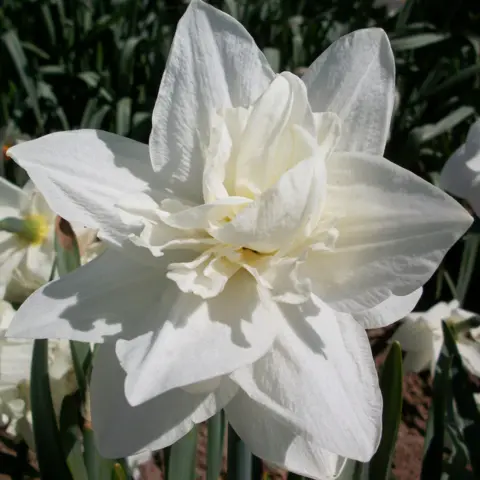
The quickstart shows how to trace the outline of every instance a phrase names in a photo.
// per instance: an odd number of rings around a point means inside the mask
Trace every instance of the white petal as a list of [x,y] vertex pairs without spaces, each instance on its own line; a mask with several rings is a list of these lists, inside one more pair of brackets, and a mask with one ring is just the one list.
[[22,382],[28,381],[30,377],[30,371],[33,345],[32,341],[19,340],[13,339],[7,339],[2,335],[0,338],[0,390],[7,387],[15,387]]
[[467,369],[476,376],[480,376],[480,343],[466,339],[462,339],[462,341],[457,342],[458,349],[461,356],[464,364]]
[[433,333],[428,327],[428,324],[422,319],[414,320],[411,318],[407,317],[391,338],[391,341],[398,341],[404,351],[411,352],[422,352],[428,350],[430,350]]
[[196,295],[180,292],[174,284],[164,291],[155,321],[150,324],[150,331],[144,335],[133,340],[117,342],[117,354],[123,367],[127,371],[126,395],[131,405],[137,405],[169,390],[230,373],[239,367],[250,364],[266,353],[274,340],[277,329],[277,318],[281,316],[273,302],[265,297],[261,289],[250,275],[243,270],[230,279],[222,293],[214,298],[204,300]]
[[443,333],[441,324],[442,320],[448,320],[452,315],[454,310],[458,308],[459,304],[455,299],[447,304],[446,302],[440,302],[431,307],[428,311],[419,313],[419,314],[427,324],[432,331],[436,331],[438,333],[439,337],[443,337]]
[[296,138],[294,126],[301,126],[310,136],[315,134],[315,121],[308,102],[306,88],[302,81],[296,75],[286,72],[277,76],[253,107],[244,130],[240,143],[238,155],[235,161],[236,167],[236,177],[235,194],[251,198],[260,194],[279,180],[281,175],[305,157],[299,155],[298,140],[301,148],[302,140]]
[[0,176],[0,220],[7,217],[19,217],[20,208],[26,196],[24,192],[18,187]]
[[[25,250],[21,242],[16,236],[6,232],[0,232],[0,298],[3,298],[6,294],[6,290],[8,285],[11,280],[14,271],[22,261],[25,255]],[[10,298],[6,298],[6,300],[11,300]]]
[[166,265],[162,268],[147,267],[126,257],[115,250],[107,249],[103,254],[70,274],[46,285],[30,296],[18,311],[8,331],[8,336],[23,338],[65,338],[88,342],[101,342],[106,339],[127,338],[136,337],[141,331],[142,321],[152,311],[157,312],[159,298],[165,282]]
[[445,164],[440,177],[439,186],[456,196],[468,200],[478,216],[480,212],[480,190],[478,181],[480,174],[480,120],[478,120],[470,127],[465,144],[458,148]]
[[450,196],[408,171],[380,157],[350,154],[333,154],[327,163],[328,190],[325,211],[338,219],[335,224],[339,232],[333,251],[311,253],[304,265],[304,275],[309,276],[316,294],[338,311],[355,313],[367,310],[383,302],[393,294],[400,297],[409,295],[422,286],[433,274],[447,251],[462,235],[472,222],[470,215]]
[[367,329],[384,327],[389,325],[404,317],[414,309],[422,294],[423,289],[419,288],[410,294],[403,296],[392,295],[376,306],[363,312],[355,313],[354,317],[363,327]]
[[364,329],[349,315],[336,314],[324,304],[318,307],[310,301],[299,307],[286,305],[282,309],[289,322],[281,322],[279,333],[271,351],[250,368],[243,368],[230,375],[250,397],[281,417],[283,422],[299,434],[319,447],[340,455],[364,461],[369,460],[377,449],[381,432],[382,400],[378,384],[378,380],[369,343]]
[[323,201],[326,190],[325,172],[323,158],[317,158],[312,151],[313,156],[299,163],[284,174],[280,179],[277,184],[265,191],[259,198],[248,205],[230,222],[217,229],[212,231],[212,236],[224,243],[241,247],[264,253],[270,253],[292,244],[293,240],[303,231],[307,228],[311,219],[318,216],[323,206]]
[[172,390],[139,406],[131,406],[127,400],[124,393],[125,373],[119,365],[114,349],[114,345],[109,343],[100,346],[95,356],[91,386],[91,403],[93,427],[100,453],[107,458],[116,458],[131,455],[145,448],[156,450],[169,446],[190,431],[194,425],[204,421],[221,409],[237,392],[236,386],[226,378],[214,393],[209,393],[192,395],[181,389]]
[[0,335],[3,335],[5,330],[8,328],[14,316],[15,311],[10,303],[6,301],[0,299]]
[[322,448],[291,429],[285,423],[282,417],[271,411],[261,404],[252,399],[245,393],[240,391],[225,408],[228,421],[253,453],[257,456],[270,463],[284,468],[289,471],[315,479],[325,480],[334,478],[339,472],[343,463],[340,457]]
[[435,366],[435,359],[431,350],[431,348],[425,349],[427,350],[416,352],[418,351],[411,351],[407,352],[403,360],[403,369],[405,373],[413,372],[415,373],[419,373],[430,368],[431,365]]
[[358,30],[339,39],[326,50],[311,66],[302,78],[307,86],[310,103],[314,112],[332,111],[342,119],[342,137],[337,147],[338,151],[353,151],[377,154],[383,154],[389,131],[394,101],[395,64],[388,37],[382,29],[371,28],[371,29]]
[[160,87],[152,119],[152,132],[150,138],[150,152],[153,166],[168,182],[175,194],[199,203],[202,199],[203,150],[207,147],[211,119],[215,110],[225,107],[246,107],[252,105],[275,77],[266,59],[242,25],[232,18],[201,1],[193,0],[184,15],[179,22]]
[[45,197],[52,210],[66,219],[101,231],[106,238],[118,244],[132,229],[121,221],[115,205],[120,198],[128,193],[146,190],[155,179],[149,163],[148,147],[130,139],[102,131],[88,130],[75,131],[54,133],[37,139],[19,144],[9,149],[8,153],[18,164],[24,168]]
[[468,199],[472,191],[472,188],[476,181],[478,174],[467,167],[467,163],[470,157],[466,148],[466,145],[461,145],[446,162],[442,170],[439,181],[439,186],[443,189],[460,198]]

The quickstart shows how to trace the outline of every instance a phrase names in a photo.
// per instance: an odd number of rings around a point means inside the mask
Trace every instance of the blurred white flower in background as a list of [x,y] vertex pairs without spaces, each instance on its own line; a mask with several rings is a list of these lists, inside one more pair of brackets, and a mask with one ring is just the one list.
[[391,16],[395,15],[398,11],[402,9],[404,5],[406,0],[375,0],[374,3],[374,7],[377,8],[384,7],[387,9],[387,13],[390,17]]
[[459,147],[446,163],[441,173],[439,184],[440,187],[454,195],[466,200],[471,206],[478,217],[480,214],[480,118],[470,127],[465,144]]
[[35,188],[32,182],[28,182],[23,189],[16,186],[0,177],[0,219],[4,224],[6,218],[18,233],[12,233],[5,231],[0,231],[0,296],[14,302],[21,301],[30,293],[48,281],[51,274],[55,255],[54,244],[54,224],[55,214],[49,207],[42,195]]
[[[33,349],[33,340],[6,339],[5,332],[14,316],[14,310],[8,302],[1,300],[0,305],[0,413],[1,419],[0,423],[12,437],[24,440],[32,450],[35,450],[30,405],[30,374]],[[48,358],[51,390],[53,404],[58,417],[64,397],[76,391],[77,385],[71,357],[69,341],[64,340],[50,340],[49,345],[49,353]]]
[[407,315],[418,302],[423,284],[431,277],[447,251],[472,223],[469,214],[446,193],[383,158],[394,102],[394,61],[387,35],[380,29],[359,30],[338,40],[316,60],[301,79],[287,72],[276,76],[246,30],[231,17],[198,0],[193,0],[178,25],[153,114],[153,125],[149,146],[106,132],[89,130],[55,133],[11,148],[8,153],[27,171],[54,210],[64,218],[96,230],[109,248],[87,265],[35,292],[20,308],[8,333],[14,337],[64,338],[101,343],[96,354],[91,383],[92,420],[100,451],[106,457],[123,457],[147,447],[154,450],[170,445],[223,407],[230,423],[256,456],[312,478],[333,478],[343,466],[343,456],[367,462],[376,450],[381,434],[382,402],[376,371],[365,328],[383,327]]
[[[42,285],[48,282],[51,275],[55,257],[55,248],[54,243],[56,214],[50,209],[43,196],[30,180],[22,189],[0,177],[0,224],[16,232],[0,230],[0,296],[11,302],[21,302]],[[79,226],[74,226],[78,241],[82,264],[86,263],[97,256],[103,249],[102,243],[96,240],[96,231]]]
[[[443,343],[442,319],[453,325],[477,315],[475,313],[464,310],[459,307],[459,302],[455,300],[448,303],[440,302],[425,312],[414,312],[406,316],[405,320],[392,337],[391,341],[396,341],[400,342],[402,349],[407,352],[403,365],[405,371],[420,372],[429,368],[433,377],[435,368]],[[456,337],[458,350],[462,357],[465,367],[473,374],[480,376],[480,327],[471,330],[468,336],[465,332],[459,332]]]

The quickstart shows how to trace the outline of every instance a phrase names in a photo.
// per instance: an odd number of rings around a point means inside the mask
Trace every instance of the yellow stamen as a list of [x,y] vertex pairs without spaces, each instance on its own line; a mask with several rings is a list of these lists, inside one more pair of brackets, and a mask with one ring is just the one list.
[[16,234],[20,239],[31,245],[38,245],[42,244],[45,240],[48,234],[49,229],[49,225],[47,220],[44,216],[40,215],[29,215],[24,218],[24,229]]

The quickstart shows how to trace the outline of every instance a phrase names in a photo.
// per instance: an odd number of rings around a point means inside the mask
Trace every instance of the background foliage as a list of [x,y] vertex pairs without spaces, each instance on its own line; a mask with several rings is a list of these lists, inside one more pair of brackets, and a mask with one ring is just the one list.
[[[83,128],[100,128],[147,143],[150,130],[150,118],[176,24],[186,7],[184,2],[172,0],[3,0],[0,9],[0,141],[6,147],[24,136],[34,137],[60,130]],[[385,7],[376,7],[371,0],[213,0],[213,4],[231,14],[244,24],[277,71],[298,69],[308,65],[334,40],[344,33],[368,26],[381,26],[389,35],[396,56],[398,100],[386,157],[435,183],[444,162],[465,139],[468,128],[480,111],[480,3],[476,0],[408,0],[397,14],[389,16]],[[470,478],[479,473],[475,460],[479,439],[465,427],[473,422],[478,434],[478,411],[472,407],[471,390],[453,341],[445,344],[434,386],[436,394],[429,427],[423,477],[434,480],[442,470],[452,478]],[[435,277],[427,285],[418,309],[424,310],[436,302],[457,297],[467,309],[480,312],[478,292],[480,270],[477,264],[479,230],[477,222],[465,239],[454,247]],[[402,368],[395,346],[384,368],[391,368],[390,381],[383,376],[382,384],[392,410],[386,411],[388,426],[380,453],[371,466],[370,479],[387,478],[398,425],[395,414],[400,408],[394,377]],[[195,445],[191,435],[165,453],[171,480],[191,477],[194,470],[184,457]],[[224,421],[220,416],[211,420],[212,442],[209,452],[209,479],[217,478]],[[235,464],[252,460],[231,435],[232,451],[237,452],[230,465],[232,478],[247,478],[234,474]],[[25,181],[25,174],[10,162],[0,162],[3,175],[20,185]],[[112,478],[126,478],[120,462],[107,465]],[[88,455],[83,459],[88,471],[102,465],[101,459]],[[454,445],[445,461],[443,435],[447,431]],[[81,424],[84,449],[91,443],[88,425]],[[254,460],[250,466],[239,470],[254,475],[258,468]],[[65,429],[78,426],[74,420]],[[22,469],[21,478],[29,473]],[[36,368],[43,368],[40,360]]]

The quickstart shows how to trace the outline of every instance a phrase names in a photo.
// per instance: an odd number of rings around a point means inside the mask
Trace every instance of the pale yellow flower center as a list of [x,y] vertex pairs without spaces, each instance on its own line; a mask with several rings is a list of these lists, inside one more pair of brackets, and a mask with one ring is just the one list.
[[43,215],[34,214],[32,215],[28,215],[23,218],[24,222],[24,227],[21,231],[16,233],[17,237],[21,240],[31,245],[38,245],[42,244],[45,240],[48,234],[49,228],[49,224],[47,220]]

